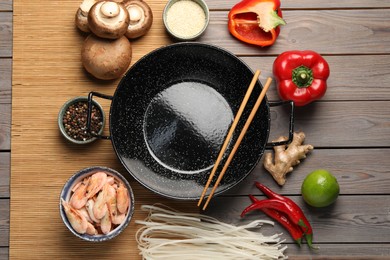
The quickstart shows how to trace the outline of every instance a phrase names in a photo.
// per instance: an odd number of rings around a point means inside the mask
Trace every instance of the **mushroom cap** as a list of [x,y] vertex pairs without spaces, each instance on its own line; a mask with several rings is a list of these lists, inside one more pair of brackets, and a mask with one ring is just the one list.
[[118,78],[124,74],[130,65],[132,57],[132,48],[128,39],[124,36],[118,39],[113,40],[111,39],[106,39],[98,37],[91,33],[84,41],[81,52],[81,58],[84,68],[91,74],[98,79],[109,80]]
[[127,31],[125,35],[127,38],[132,39],[142,36],[148,32],[152,25],[153,21],[153,14],[151,9],[149,5],[145,2],[141,0],[130,0],[124,2],[125,8],[128,10],[130,18],[130,22],[128,26]]
[[88,23],[88,14],[91,8],[98,0],[83,0],[78,9],[75,16],[75,21],[76,25],[81,31],[86,32],[90,32],[89,26]]
[[100,37],[110,39],[115,39],[119,38],[125,34],[130,20],[128,11],[126,9],[123,4],[112,1],[101,1],[93,5],[89,12],[88,17],[88,22],[90,30],[95,34]]
[[79,8],[76,13],[75,17],[75,21],[76,25],[81,31],[86,32],[90,32],[90,31],[88,23],[88,12],[86,16],[80,8]]

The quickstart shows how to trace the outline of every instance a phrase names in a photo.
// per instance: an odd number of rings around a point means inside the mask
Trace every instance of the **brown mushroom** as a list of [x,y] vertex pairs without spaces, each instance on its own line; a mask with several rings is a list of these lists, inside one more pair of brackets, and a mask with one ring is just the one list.
[[79,7],[76,13],[75,17],[75,21],[76,25],[81,31],[86,32],[90,32],[90,30],[88,24],[88,14],[91,8],[98,0],[84,0]]
[[118,78],[125,73],[131,63],[132,55],[132,48],[128,39],[124,36],[116,40],[100,38],[92,34],[86,38],[82,47],[81,56],[82,63],[85,69],[96,78],[105,80],[109,80]]
[[130,0],[124,2],[124,4],[129,13],[130,18],[130,22],[127,29],[125,36],[131,39],[137,38],[147,33],[151,27],[153,20],[153,14],[151,9],[149,5],[145,2],[141,0]]
[[99,37],[111,39],[115,39],[119,38],[125,34],[130,20],[128,11],[126,9],[123,4],[112,1],[101,1],[93,5],[89,12],[88,17],[88,22],[90,30]]

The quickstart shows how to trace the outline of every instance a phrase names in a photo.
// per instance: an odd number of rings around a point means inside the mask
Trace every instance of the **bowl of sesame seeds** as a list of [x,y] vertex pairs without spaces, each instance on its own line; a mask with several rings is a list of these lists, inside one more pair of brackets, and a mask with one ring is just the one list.
[[58,117],[58,124],[61,134],[69,141],[76,144],[85,144],[90,143],[96,140],[96,135],[101,135],[103,131],[105,122],[105,116],[104,111],[102,107],[97,101],[93,100],[92,101],[91,121],[89,130],[87,128],[88,106],[88,97],[79,96],[71,99],[64,103],[59,112]]
[[176,39],[180,41],[189,41],[194,40],[201,36],[207,28],[209,21],[209,10],[207,4],[202,0],[169,0],[164,9],[163,14],[163,22],[166,29],[168,33]]

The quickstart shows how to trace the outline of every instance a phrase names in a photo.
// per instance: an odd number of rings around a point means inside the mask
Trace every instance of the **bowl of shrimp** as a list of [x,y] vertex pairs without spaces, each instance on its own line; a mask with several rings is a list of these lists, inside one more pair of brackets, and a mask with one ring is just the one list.
[[76,236],[84,240],[92,242],[100,242],[109,240],[120,234],[128,225],[132,217],[134,210],[134,196],[131,187],[126,179],[118,172],[110,168],[99,166],[96,166],[83,169],[71,176],[64,186],[61,192],[59,205],[61,217],[66,227]]

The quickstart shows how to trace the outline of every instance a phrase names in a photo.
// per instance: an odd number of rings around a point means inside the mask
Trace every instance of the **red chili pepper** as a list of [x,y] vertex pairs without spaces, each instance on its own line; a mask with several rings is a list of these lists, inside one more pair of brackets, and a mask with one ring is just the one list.
[[243,0],[236,4],[230,11],[228,15],[228,29],[233,36],[244,42],[251,44],[262,46],[268,46],[274,43],[280,32],[279,25],[283,25],[286,24],[282,17],[282,13],[280,7],[280,0]]
[[[268,208],[265,208],[261,209],[264,213],[273,219],[277,221],[286,229],[287,229],[292,237],[299,246],[301,246],[302,238],[304,234],[303,232],[298,226],[294,225],[286,215],[276,210]],[[249,195],[250,198],[253,203],[258,202],[256,201],[260,201],[253,196],[254,195]]]
[[307,229],[307,227],[302,218],[302,217],[296,209],[296,208],[291,205],[285,201],[280,200],[276,199],[267,199],[263,200],[259,200],[245,208],[241,214],[241,218],[242,217],[249,212],[254,210],[257,209],[261,210],[265,208],[269,208],[272,209],[277,210],[286,214],[294,224],[299,226],[299,227],[303,228],[304,234]]
[[256,187],[264,193],[268,198],[273,199],[277,199],[285,202],[291,205],[291,207],[294,207],[298,214],[300,214],[304,223],[306,227],[304,231],[305,238],[310,248],[311,247],[312,248],[313,231],[311,225],[301,209],[296,203],[289,198],[281,195],[273,191],[266,186],[256,181],[255,183]]
[[326,91],[327,87],[326,81],[330,73],[329,66],[326,60],[319,54],[313,51],[308,50],[304,51],[298,51],[294,50],[285,52],[279,55],[274,62],[273,67],[273,73],[276,79],[278,91],[280,98],[284,100],[293,100],[296,106],[303,106],[323,97]]

